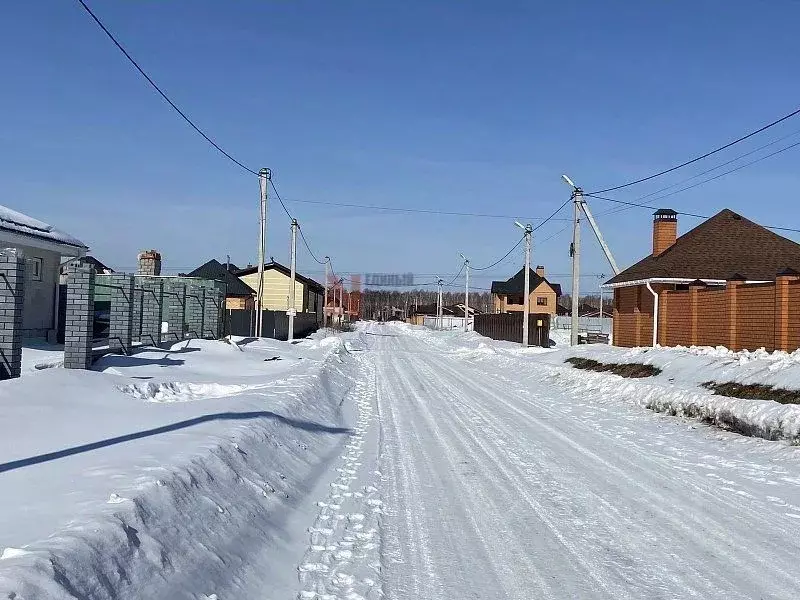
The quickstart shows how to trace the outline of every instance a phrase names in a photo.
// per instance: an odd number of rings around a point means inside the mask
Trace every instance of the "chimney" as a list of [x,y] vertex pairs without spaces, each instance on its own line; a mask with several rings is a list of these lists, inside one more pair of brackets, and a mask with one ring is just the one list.
[[653,230],[653,256],[657,256],[661,254],[669,248],[676,242],[677,234],[677,212],[671,209],[659,209],[654,213]]
[[535,271],[538,276],[542,278],[546,277],[545,276],[545,269],[543,265],[537,265]]
[[161,256],[159,252],[151,249],[139,253],[137,257],[138,258],[137,275],[154,276],[159,276],[161,273]]

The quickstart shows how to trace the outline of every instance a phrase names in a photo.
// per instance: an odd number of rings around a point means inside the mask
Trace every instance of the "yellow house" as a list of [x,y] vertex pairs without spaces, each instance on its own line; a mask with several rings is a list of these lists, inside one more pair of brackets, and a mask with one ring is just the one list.
[[[561,288],[559,284],[552,284],[545,279],[544,266],[538,265],[535,271],[531,269],[529,285],[530,292],[528,300],[530,313],[539,313],[556,314],[557,299],[561,296]],[[502,313],[524,311],[524,267],[507,281],[493,281],[491,287],[493,309],[494,313]]]
[[[262,299],[262,305],[265,310],[284,311],[290,309],[290,291],[291,281],[289,268],[274,261],[264,264]],[[296,273],[295,278],[295,299],[294,308],[299,312],[316,313],[321,320],[324,297],[324,287],[316,281]],[[258,269],[255,265],[236,272],[237,276],[241,281],[254,290],[258,290]]]

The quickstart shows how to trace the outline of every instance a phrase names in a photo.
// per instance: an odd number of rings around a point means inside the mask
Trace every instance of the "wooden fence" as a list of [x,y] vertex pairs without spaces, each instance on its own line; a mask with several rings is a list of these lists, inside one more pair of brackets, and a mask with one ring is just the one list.
[[[523,313],[519,312],[476,315],[474,319],[474,331],[492,339],[522,343]],[[549,347],[550,314],[529,314],[529,345]]]

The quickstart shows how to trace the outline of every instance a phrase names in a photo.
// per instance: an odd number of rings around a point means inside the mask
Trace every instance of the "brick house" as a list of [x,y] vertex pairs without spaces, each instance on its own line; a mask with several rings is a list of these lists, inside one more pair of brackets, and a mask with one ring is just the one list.
[[[525,275],[523,266],[516,274],[506,281],[493,281],[491,285],[492,302],[493,312],[497,313],[518,312],[524,311],[524,279]],[[538,265],[535,271],[531,268],[529,286],[530,291],[529,300],[529,312],[534,313],[556,314],[558,299],[561,295],[561,288],[559,284],[552,284],[545,277],[544,266]]]
[[721,345],[736,350],[757,348],[792,350],[800,348],[800,245],[728,209],[724,210],[677,238],[677,212],[662,208],[654,213],[652,253],[606,282],[605,287],[613,289],[614,298],[613,345],[628,347],[656,345]]

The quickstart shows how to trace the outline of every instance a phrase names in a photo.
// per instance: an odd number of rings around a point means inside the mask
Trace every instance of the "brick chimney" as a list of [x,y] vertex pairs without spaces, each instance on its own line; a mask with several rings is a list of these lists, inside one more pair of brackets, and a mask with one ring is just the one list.
[[545,269],[543,265],[537,265],[535,271],[538,276],[542,278],[546,277],[545,276]]
[[653,256],[657,256],[661,254],[669,248],[676,242],[677,234],[677,212],[671,209],[659,209],[654,213],[653,228]]
[[159,252],[151,249],[151,250],[142,251],[138,255],[137,275],[142,275],[159,276],[161,273],[161,256]]

